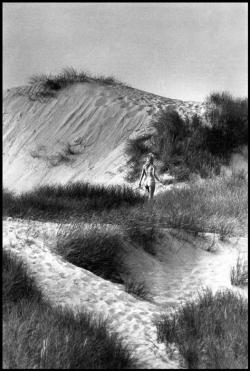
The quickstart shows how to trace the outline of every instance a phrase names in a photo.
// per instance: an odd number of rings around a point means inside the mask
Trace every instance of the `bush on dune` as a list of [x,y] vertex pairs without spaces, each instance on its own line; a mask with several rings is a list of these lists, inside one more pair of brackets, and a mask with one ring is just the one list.
[[28,276],[24,265],[10,254],[3,251],[3,258],[3,368],[31,369],[35,368],[54,369],[101,369],[105,368],[114,369],[126,369],[135,367],[135,360],[129,351],[115,334],[109,335],[106,321],[94,317],[86,312],[74,314],[69,309],[52,307],[44,301],[33,279]]
[[231,155],[232,151],[238,148],[248,144],[248,99],[234,98],[229,92],[215,93],[210,94],[206,101],[207,108],[205,113],[206,119],[210,124],[211,128],[206,130],[206,144],[211,153],[226,156]]
[[246,300],[230,291],[218,292],[213,296],[211,290],[207,290],[200,294],[198,300],[188,302],[178,309],[172,317],[167,315],[163,316],[161,320],[157,323],[158,335],[159,340],[167,343],[175,343],[186,361],[188,369],[244,369],[248,368],[248,304]]

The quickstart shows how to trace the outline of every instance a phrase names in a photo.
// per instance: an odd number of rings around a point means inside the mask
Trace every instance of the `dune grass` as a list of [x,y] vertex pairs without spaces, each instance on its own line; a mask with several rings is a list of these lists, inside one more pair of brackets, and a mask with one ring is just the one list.
[[184,304],[172,317],[167,315],[163,317],[157,324],[158,336],[159,341],[170,343],[175,343],[186,362],[186,366],[190,369],[248,369],[248,304],[246,300],[230,291],[217,292],[214,296],[209,289],[199,294],[198,300]]
[[80,69],[79,71],[72,67],[65,67],[62,71],[55,75],[49,74],[38,74],[31,76],[28,82],[27,86],[17,89],[17,94],[20,95],[28,96],[29,99],[35,101],[46,102],[48,99],[55,98],[59,92],[67,87],[76,83],[82,83],[93,82],[109,86],[119,86],[128,87],[130,86],[118,80],[114,76],[94,75]]
[[121,273],[123,273],[125,269],[123,263],[122,254],[124,253],[123,246],[122,235],[117,232],[106,230],[97,226],[92,226],[85,230],[80,226],[72,224],[68,229],[63,226],[59,230],[57,238],[56,252],[64,258],[64,259],[77,266],[88,270],[101,277],[117,283],[122,283]]
[[238,257],[236,264],[232,268],[230,274],[230,276],[231,284],[237,286],[247,286],[248,284],[248,261],[243,259],[240,257]]
[[245,235],[247,231],[248,201],[248,181],[246,177],[242,177],[241,174],[233,174],[229,177],[223,176],[213,177],[197,183],[189,183],[186,188],[178,189],[173,189],[158,196],[155,200],[154,206],[155,212],[159,218],[159,223],[163,225],[168,225],[174,228],[180,228],[196,232],[207,232],[218,233],[221,239],[235,235]]
[[86,312],[74,314],[67,308],[52,307],[42,299],[41,295],[33,279],[28,277],[25,266],[19,260],[4,251],[3,256],[3,361],[3,368],[9,368],[30,369],[34,368],[51,369],[126,369],[135,367],[135,360],[119,338],[115,335],[110,335],[107,330],[107,324],[106,320],[94,317]]
[[72,184],[62,185],[41,186],[29,192],[16,195],[6,190],[3,193],[3,215],[17,217],[21,218],[30,217],[47,219],[64,217],[68,219],[71,216],[81,216],[92,211],[98,212],[109,211],[113,209],[124,208],[144,202],[144,198],[140,194],[129,187],[123,186],[113,186],[107,187],[100,185],[92,185],[88,183],[77,182]]

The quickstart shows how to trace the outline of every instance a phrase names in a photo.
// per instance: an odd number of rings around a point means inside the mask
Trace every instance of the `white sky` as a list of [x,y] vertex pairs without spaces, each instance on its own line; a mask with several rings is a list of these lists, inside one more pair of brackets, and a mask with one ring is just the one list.
[[248,44],[247,33],[248,25],[247,3],[72,3],[5,3],[3,5],[3,89],[24,84],[33,73],[58,73],[63,67],[70,66],[99,74],[112,75],[134,87],[167,97],[188,100],[202,100],[212,91],[228,90],[236,96],[247,96],[248,75],[247,70],[247,52]]

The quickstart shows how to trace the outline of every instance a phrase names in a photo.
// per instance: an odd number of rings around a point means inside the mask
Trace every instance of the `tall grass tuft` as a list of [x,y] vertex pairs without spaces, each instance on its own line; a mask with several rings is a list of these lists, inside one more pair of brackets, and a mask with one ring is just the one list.
[[180,352],[186,361],[186,366],[190,369],[244,369],[248,368],[248,306],[247,301],[240,296],[230,291],[218,292],[214,295],[208,289],[200,294],[198,300],[188,302],[176,311],[172,316],[166,315],[157,323],[158,337],[159,341],[176,344]]

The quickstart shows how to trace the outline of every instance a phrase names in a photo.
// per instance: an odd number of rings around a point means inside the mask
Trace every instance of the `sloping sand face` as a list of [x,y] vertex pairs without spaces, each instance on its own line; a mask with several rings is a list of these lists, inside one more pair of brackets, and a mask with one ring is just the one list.
[[108,184],[113,183],[124,183],[123,177],[126,172],[126,158],[124,152],[124,147],[127,139],[147,132],[150,121],[160,109],[170,105],[175,107],[181,113],[200,113],[202,108],[199,103],[168,99],[134,89],[120,86],[106,86],[94,82],[75,84],[64,89],[55,97],[43,102],[30,100],[27,96],[17,95],[17,91],[14,87],[4,94],[3,111],[3,186],[18,192],[29,190],[37,185],[56,183],[66,183],[70,181],[88,181]]

